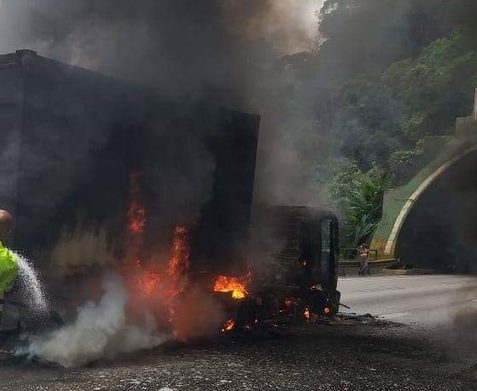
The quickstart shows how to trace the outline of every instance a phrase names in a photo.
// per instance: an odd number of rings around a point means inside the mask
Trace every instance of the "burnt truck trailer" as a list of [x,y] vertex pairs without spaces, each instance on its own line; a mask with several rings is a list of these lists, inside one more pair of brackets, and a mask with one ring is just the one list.
[[[156,242],[171,230],[161,229],[171,225],[194,223],[195,259],[235,259],[247,236],[250,220],[259,116],[240,113],[201,103],[168,100],[159,96],[152,90],[42,57],[31,51],[19,51],[13,54],[0,56],[0,124],[2,131],[2,148],[0,204],[15,213],[14,247],[20,249],[35,260],[39,267],[67,274],[75,269],[108,261],[124,252],[127,213],[132,191],[131,176],[137,174],[141,194],[137,195],[148,211],[147,231],[144,236],[144,242]],[[101,242],[91,242],[93,235]]]
[[[252,200],[260,116],[228,110],[205,103],[163,98],[151,88],[134,84],[42,57],[27,49],[0,56],[0,127],[2,134],[2,149],[0,153],[0,207],[11,210],[17,219],[11,245],[26,254],[47,277],[49,288],[66,296],[72,291],[77,293],[87,271],[111,266],[130,256],[131,247],[140,248],[131,257],[153,258],[161,244],[170,242],[174,225],[190,226],[191,275],[239,275],[247,272],[249,264],[266,265],[256,275],[265,276],[259,286],[271,285],[304,289],[319,285],[331,298],[336,290],[337,223],[335,217],[327,212],[301,207],[265,207],[256,215],[252,224]],[[262,243],[274,243],[267,251],[250,251],[264,232],[268,232]],[[272,262],[249,262],[257,254],[263,255]],[[273,230],[258,228],[265,225],[272,226]],[[256,239],[250,245],[250,231]]]

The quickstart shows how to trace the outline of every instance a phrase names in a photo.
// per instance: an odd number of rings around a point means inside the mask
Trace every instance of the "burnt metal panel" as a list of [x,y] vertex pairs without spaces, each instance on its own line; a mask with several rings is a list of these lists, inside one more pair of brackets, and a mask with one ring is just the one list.
[[[260,244],[252,246],[252,256],[251,263],[256,275],[257,285],[294,286],[298,288],[307,290],[318,283],[326,291],[336,290],[337,281],[336,266],[338,251],[338,222],[336,216],[330,211],[324,209],[301,206],[281,206],[265,207],[257,207],[253,225],[253,240],[265,244],[260,248]],[[322,248],[324,239],[328,240],[329,254]],[[323,230],[325,224],[330,231],[329,236],[325,235]]]
[[17,205],[18,181],[18,166],[21,159],[20,146],[23,105],[23,92],[24,80],[21,65],[16,61],[18,58],[16,54],[9,56],[0,56],[0,116],[1,142],[2,152],[0,162],[0,204],[5,208],[10,210],[15,213]]
[[[158,241],[169,238],[174,224],[185,224],[191,228],[194,269],[215,268],[231,259],[238,259],[248,232],[252,199],[259,117],[195,102],[180,102],[162,98],[150,89],[48,59],[28,51],[3,57],[5,68],[0,57],[0,87],[3,82],[13,86],[14,76],[23,82],[9,96],[22,96],[21,110],[17,110],[17,101],[0,101],[0,120],[10,112],[15,115],[21,138],[18,165],[18,182],[15,198],[17,219],[15,237],[15,246],[33,257],[45,268],[58,261],[73,266],[91,265],[117,261],[124,254],[126,219],[129,191],[129,178],[132,172],[139,171],[143,174],[141,184],[148,215],[147,231],[144,235],[145,253],[151,253]],[[192,183],[202,171],[196,164],[204,160],[210,169],[210,181],[203,194],[189,194],[187,184]],[[16,64],[17,76],[9,75],[11,64]],[[190,155],[190,151],[200,152],[196,161]],[[2,200],[2,206],[9,204]]]

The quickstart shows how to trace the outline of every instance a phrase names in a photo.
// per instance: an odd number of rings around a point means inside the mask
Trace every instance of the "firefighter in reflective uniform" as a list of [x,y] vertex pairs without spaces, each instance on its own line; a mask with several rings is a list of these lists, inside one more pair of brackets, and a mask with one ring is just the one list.
[[13,218],[11,214],[4,210],[0,210],[0,323],[3,314],[4,294],[12,288],[18,273],[18,264],[16,255],[2,244],[6,241],[6,240],[12,228],[13,222]]

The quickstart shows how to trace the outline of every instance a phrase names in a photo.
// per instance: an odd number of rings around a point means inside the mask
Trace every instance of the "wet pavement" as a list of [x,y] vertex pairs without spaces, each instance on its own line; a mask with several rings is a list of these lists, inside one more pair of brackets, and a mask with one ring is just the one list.
[[414,276],[380,276],[365,278],[340,278],[339,283],[339,289],[342,294],[342,302],[350,306],[352,312],[363,313],[371,313],[396,322],[419,326],[431,330],[452,325],[457,317],[462,313],[477,313],[477,277],[469,275],[416,275]]
[[253,336],[223,336],[216,340],[184,345],[169,343],[158,348],[101,361],[83,368],[66,369],[15,357],[7,351],[0,352],[0,390],[60,390],[64,391],[95,390],[201,390],[336,390],[433,390],[477,390],[477,336],[474,331],[477,320],[477,278],[470,276],[407,276],[397,277],[345,278],[340,281],[343,302],[351,306],[346,312],[371,313],[378,317],[368,316],[343,315],[333,322],[318,319],[318,323],[299,323],[289,327],[289,332],[280,337],[267,334]]
[[186,345],[169,344],[153,350],[140,352],[113,360],[100,362],[81,369],[65,369],[26,361],[4,354],[0,365],[1,390],[162,390],[290,390],[476,390],[477,360],[460,360],[458,356],[448,354],[438,342],[422,330],[385,321],[378,321],[365,317],[356,319],[352,317],[325,324],[304,324],[291,327],[290,335],[274,338],[263,336],[252,338],[225,337],[219,340]]

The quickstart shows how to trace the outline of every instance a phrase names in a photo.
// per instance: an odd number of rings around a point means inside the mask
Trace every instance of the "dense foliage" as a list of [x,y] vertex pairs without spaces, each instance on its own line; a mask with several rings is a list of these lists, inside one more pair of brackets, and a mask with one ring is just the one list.
[[361,171],[355,163],[349,163],[346,167],[342,168],[337,174],[330,179],[328,186],[333,199],[337,202],[337,207],[344,212],[346,218],[343,225],[344,236],[350,244],[355,244],[360,243],[368,238],[368,237],[374,230],[381,216],[381,202],[384,191],[389,184],[388,176],[377,167],[373,166],[369,171],[365,172]]
[[[315,153],[301,154],[305,167],[315,167],[310,172],[310,182],[323,193],[329,194],[332,203],[344,217],[347,246],[354,246],[370,235],[379,220],[383,191],[398,166],[413,167],[419,152],[418,144],[425,136],[452,134],[455,117],[468,115],[471,111],[474,91],[477,83],[477,2],[473,0],[326,0],[320,14],[320,31],[318,47],[311,60],[297,65],[302,79],[297,95],[312,97],[313,105],[312,115],[304,121],[300,129],[288,129],[298,134],[311,133],[306,139],[306,146],[316,145]],[[293,140],[300,146],[301,137]]]

